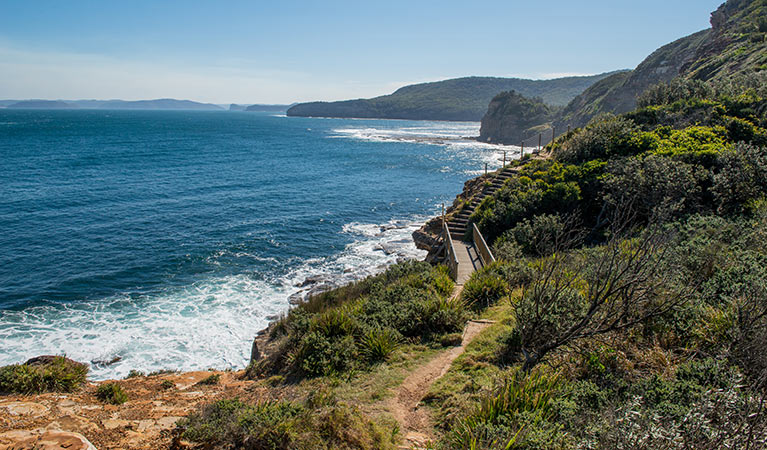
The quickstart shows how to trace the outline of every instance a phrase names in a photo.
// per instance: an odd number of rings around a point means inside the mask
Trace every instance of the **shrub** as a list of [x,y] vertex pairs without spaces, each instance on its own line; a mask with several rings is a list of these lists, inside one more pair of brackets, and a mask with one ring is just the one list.
[[511,262],[523,257],[522,249],[518,243],[514,240],[509,238],[508,234],[503,234],[493,243],[492,250],[493,254],[498,261],[507,261]]
[[500,276],[492,271],[495,269],[490,265],[478,271],[474,272],[464,286],[462,297],[467,304],[476,309],[486,308],[496,303],[502,298],[506,296],[510,293],[509,287],[506,281]]
[[756,147],[744,144],[739,144],[720,154],[717,160],[718,172],[713,178],[712,190],[719,213],[739,213],[753,206],[753,202],[767,195],[767,147]]
[[446,298],[434,297],[423,303],[423,308],[422,325],[427,333],[431,335],[438,335],[456,332],[462,330],[467,319],[465,302],[460,297],[450,297]]
[[644,143],[638,139],[638,128],[631,120],[619,117],[604,117],[596,119],[581,132],[576,134],[560,146],[555,156],[557,160],[572,163],[578,163],[596,159],[607,159],[617,156],[622,156],[636,154],[645,149]]
[[73,361],[62,356],[47,356],[33,359],[24,364],[11,365],[0,368],[0,393],[16,393],[25,395],[46,392],[72,392],[78,390],[86,381],[88,369],[87,365]]
[[503,236],[507,236],[506,240],[512,240],[516,242],[524,253],[528,255],[539,256],[545,256],[552,253],[557,250],[565,250],[563,246],[565,238],[566,227],[564,222],[558,214],[541,214],[533,217],[532,220],[525,218],[512,229],[506,232]]
[[96,393],[96,397],[103,402],[115,405],[119,405],[128,401],[128,396],[118,383],[106,383],[99,386]]
[[356,320],[350,312],[345,308],[337,307],[338,308],[329,309],[315,317],[311,324],[311,330],[329,338],[334,337],[350,335],[354,335],[358,330],[359,326]]
[[352,336],[345,336],[334,338],[326,336],[316,332],[308,332],[302,339],[294,360],[299,369],[304,373],[310,376],[318,376],[335,374],[343,372],[351,367],[357,361],[357,346]]
[[[541,372],[525,373],[516,370],[513,375],[505,379],[495,393],[481,398],[479,405],[474,412],[458,422],[444,439],[446,448],[465,449],[494,448],[557,448],[557,441],[561,441],[561,436],[557,436],[557,428],[548,426],[547,422],[554,414],[553,402],[559,390],[559,379],[557,375],[545,375]],[[532,443],[539,440],[544,443]]]
[[628,205],[635,209],[638,220],[646,220],[659,211],[671,212],[677,215],[699,209],[701,205],[701,174],[693,166],[661,156],[650,155],[642,158],[632,158],[616,161],[610,164],[604,179],[605,201],[617,210]]
[[450,333],[441,336],[439,341],[441,345],[446,347],[457,346],[461,345],[463,341],[463,337],[462,333]]
[[211,374],[211,375],[203,379],[196,383],[198,385],[215,385],[219,383],[220,379],[220,374]]
[[375,328],[364,335],[360,343],[360,353],[372,362],[385,361],[394,352],[399,345],[400,341],[400,335],[394,330],[390,328]]
[[171,389],[175,387],[175,383],[169,380],[163,380],[160,385],[161,388],[166,390]]
[[454,282],[450,276],[448,267],[444,265],[440,265],[432,272],[432,276],[429,284],[433,287],[438,296],[446,297],[452,295],[455,286]]
[[127,379],[146,376],[147,375],[143,372],[138,370],[133,369],[132,368],[126,376],[125,379]]
[[268,401],[251,404],[238,399],[221,400],[203,407],[201,411],[192,414],[178,423],[183,439],[213,448],[244,448],[255,450],[361,449],[366,450],[393,448],[391,433],[386,433],[358,410],[349,406],[322,392],[312,394],[304,402]]
[[714,89],[709,84],[699,80],[689,80],[684,78],[678,77],[667,83],[663,82],[659,83],[648,88],[637,98],[637,103],[640,108],[645,108],[651,106],[672,104],[679,101],[687,101],[692,98],[705,99],[714,97]]

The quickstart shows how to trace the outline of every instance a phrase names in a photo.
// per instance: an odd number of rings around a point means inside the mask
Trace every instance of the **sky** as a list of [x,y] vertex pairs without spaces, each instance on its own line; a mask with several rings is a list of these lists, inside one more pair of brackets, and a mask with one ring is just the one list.
[[724,0],[561,0],[441,1],[419,0],[355,1],[231,0],[226,1],[168,0],[95,1],[75,0],[0,0],[0,99],[126,99],[175,98],[216,103],[277,103],[371,97],[386,94],[408,84],[466,76],[520,77],[537,79],[598,73],[634,67],[658,47],[709,26],[710,13]]

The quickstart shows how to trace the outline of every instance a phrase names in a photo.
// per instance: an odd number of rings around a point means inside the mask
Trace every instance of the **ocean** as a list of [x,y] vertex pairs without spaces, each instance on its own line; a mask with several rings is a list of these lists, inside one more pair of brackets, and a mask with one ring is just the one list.
[[378,272],[399,260],[426,256],[412,244],[411,233],[459,193],[465,180],[499,166],[499,148],[460,138],[479,135],[479,123],[298,118],[262,113],[174,111],[0,110],[0,365],[16,363],[41,354],[61,354],[90,364],[93,379],[124,377],[129,371],[228,369],[245,367],[254,335],[290,306],[288,300],[320,285],[342,284]]

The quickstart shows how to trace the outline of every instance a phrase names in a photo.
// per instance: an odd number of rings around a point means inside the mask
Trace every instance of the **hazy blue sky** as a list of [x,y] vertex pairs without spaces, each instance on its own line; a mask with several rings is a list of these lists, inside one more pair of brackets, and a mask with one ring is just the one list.
[[723,0],[613,0],[397,1],[214,1],[120,1],[0,0],[0,98],[116,98],[135,99],[169,97],[215,102],[272,103],[364,97],[386,94],[405,84],[471,75],[547,78],[570,74],[590,74],[634,66],[659,46],[709,26],[709,15]]

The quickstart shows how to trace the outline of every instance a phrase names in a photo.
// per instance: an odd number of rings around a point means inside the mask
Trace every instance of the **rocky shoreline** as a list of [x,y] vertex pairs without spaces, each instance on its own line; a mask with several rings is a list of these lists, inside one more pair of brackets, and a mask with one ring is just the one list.
[[[186,448],[176,432],[176,422],[204,404],[236,395],[242,398],[265,396],[264,387],[245,377],[246,370],[232,371],[212,371],[166,372],[148,376],[138,375],[126,379],[89,382],[76,393],[48,393],[33,395],[7,395],[0,397],[0,450],[85,450],[126,448],[137,449],[177,449]],[[293,307],[311,297],[363,278],[369,274],[352,274],[353,270],[346,270],[343,275],[319,274],[309,276],[294,286],[300,289],[287,299]],[[419,249],[429,251],[425,261],[435,262],[434,250],[438,248],[442,217],[433,217],[412,233],[412,240]],[[267,357],[272,351],[269,335],[283,315],[268,316],[269,325],[256,333],[252,343],[250,362]],[[463,190],[446,210],[447,218],[461,209],[462,205],[483,189],[487,175],[465,181]],[[127,393],[130,401],[120,406],[104,404],[96,396],[99,386],[117,382]],[[390,256],[397,256],[397,263],[408,258],[400,249],[411,241],[401,240],[377,244],[376,250]],[[406,228],[413,225],[398,222],[381,226],[381,233],[393,228]],[[94,365],[108,365],[116,363],[119,359],[89,361]],[[200,383],[213,375],[220,381],[211,385]],[[387,269],[385,264],[377,268],[381,271]]]

